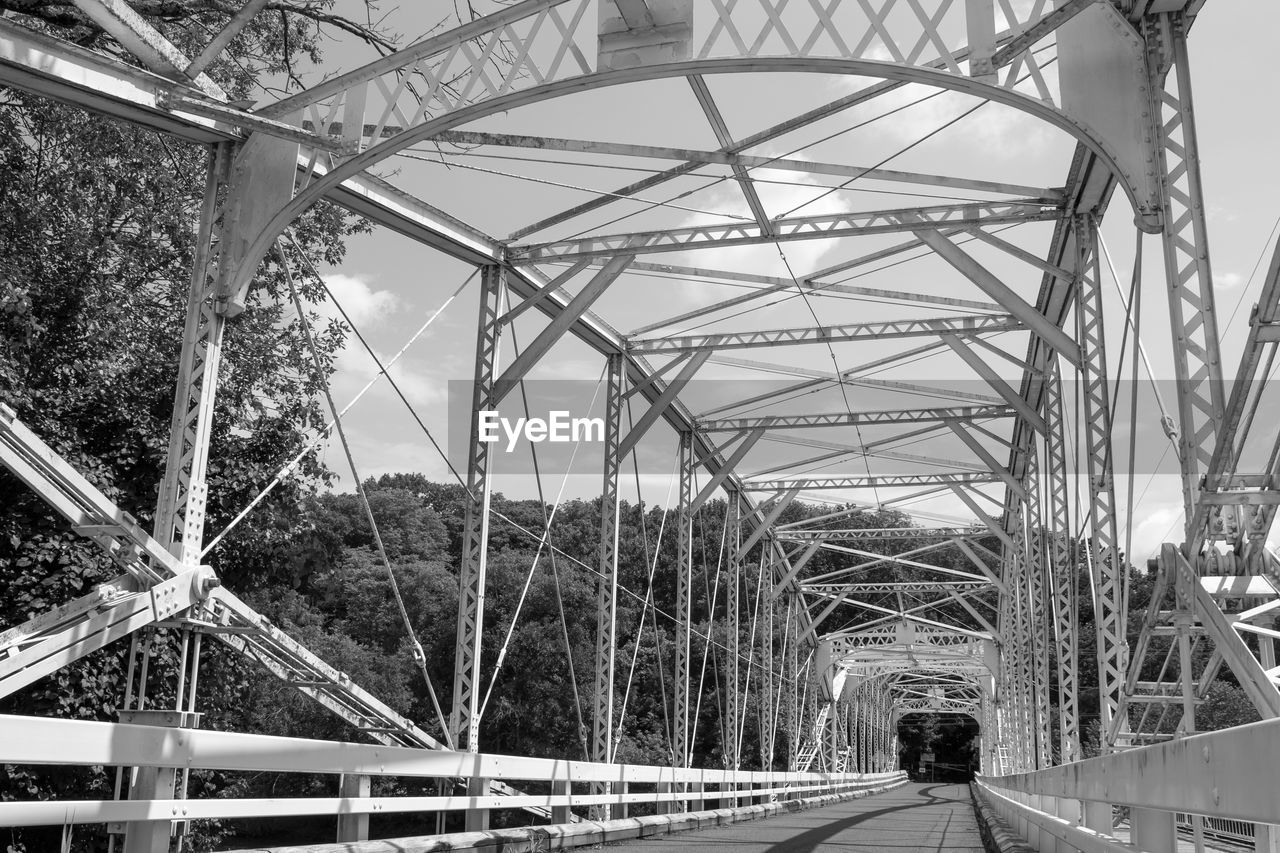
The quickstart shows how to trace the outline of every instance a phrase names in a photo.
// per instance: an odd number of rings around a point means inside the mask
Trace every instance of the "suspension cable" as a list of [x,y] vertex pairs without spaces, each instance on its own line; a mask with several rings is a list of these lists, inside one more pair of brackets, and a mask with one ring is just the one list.
[[[714,579],[707,597],[709,602],[709,612],[713,620],[715,611],[715,605],[718,595],[719,583],[727,537],[728,513],[726,508],[725,520],[722,529],[722,535]],[[700,717],[701,706],[706,673],[707,661],[711,646],[709,629],[708,634],[708,642],[704,644],[693,721],[693,729],[690,737],[696,737],[697,722]],[[705,580],[705,565],[704,568],[704,590],[706,585]],[[737,547],[730,542],[730,547]]]
[[[612,762],[620,745],[629,698],[643,634],[644,619],[653,598],[653,584],[660,550],[655,549],[652,561],[649,565],[647,588],[638,623],[636,639],[618,719],[612,736],[613,740],[608,759]],[[659,543],[663,534],[669,510],[671,496],[680,462],[678,454],[669,479],[668,491],[658,531]]]
[[[668,708],[669,694],[665,683],[664,662],[661,634],[658,627],[656,611],[650,610],[650,616],[657,660],[657,669],[666,738],[669,751],[674,762],[674,752],[672,747],[673,735],[671,724],[671,715]],[[632,461],[633,473],[636,489],[643,553],[646,565],[650,564],[650,556],[645,507],[641,485],[637,456],[633,449],[630,455]],[[629,429],[635,429],[630,395],[626,402]],[[643,629],[643,618],[637,629],[638,635]],[[655,552],[661,541],[660,529]],[[666,503],[671,503],[669,494]]]
[[[200,555],[202,559],[265,498],[299,465],[304,457],[315,449],[333,429],[336,421],[329,421],[284,467],[280,469],[267,486],[204,547]],[[470,274],[386,363],[386,368],[392,367],[422,335],[473,279],[478,274],[478,270]],[[347,404],[338,414],[345,415],[386,373],[386,369],[380,369]]]
[[[565,487],[572,472],[573,465],[582,442],[582,434],[576,442],[554,503],[549,516],[544,514],[546,521],[544,534],[540,539],[524,583],[496,662],[492,675],[477,717],[477,725],[483,716],[505,659],[539,560],[543,550],[550,538],[552,526],[562,500]],[[600,386],[604,378],[603,368],[588,410],[593,411]]]
[[282,243],[277,239],[276,247],[287,284],[311,357],[318,381],[333,417],[333,422],[347,461],[379,555],[386,571],[390,587],[412,647],[412,655],[422,674],[427,687],[431,702],[447,744],[452,751],[454,744],[439,703],[426,663],[425,653],[415,633],[383,542],[363,483],[361,479],[322,365],[301,298],[298,294]]
[[[389,384],[418,426],[423,431],[457,483],[461,486],[469,498],[474,498],[464,479],[450,460],[423,421],[416,408],[409,400],[366,339],[359,331],[306,256],[300,256],[313,276],[325,291],[362,346],[383,372]],[[541,536],[498,510],[492,508],[489,514],[503,521],[531,540],[538,541]],[[601,576],[597,569],[571,554],[560,549],[553,543],[548,543],[548,547],[560,556],[591,573]],[[638,601],[643,601],[643,597],[621,583],[618,588],[625,594]],[[698,631],[691,632],[720,648],[725,648],[708,635]],[[664,618],[675,623],[675,616],[655,606],[654,611]],[[295,247],[297,243],[289,236]]]

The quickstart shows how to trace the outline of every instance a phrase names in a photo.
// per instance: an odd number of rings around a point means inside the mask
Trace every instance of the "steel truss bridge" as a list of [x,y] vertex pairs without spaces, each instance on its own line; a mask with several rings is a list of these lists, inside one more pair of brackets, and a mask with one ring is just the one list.
[[[459,810],[478,831],[494,809],[527,809],[530,822],[621,819],[630,804],[652,802],[670,819],[702,808],[884,789],[899,784],[895,727],[906,714],[950,712],[972,716],[982,731],[979,795],[1037,850],[1175,850],[1175,816],[1250,821],[1258,849],[1276,850],[1280,807],[1280,670],[1275,655],[1280,576],[1266,542],[1280,497],[1276,424],[1261,416],[1280,332],[1280,254],[1261,283],[1234,383],[1224,384],[1186,42],[1204,0],[811,0],[523,0],[252,110],[232,101],[202,70],[265,4],[251,0],[193,61],[120,0],[73,0],[134,58],[106,57],[0,17],[0,82],[208,148],[209,157],[168,456],[154,530],[143,529],[7,410],[0,414],[0,462],[119,564],[119,578],[0,634],[0,695],[8,695],[103,647],[158,624],[190,631],[189,672],[176,711],[121,709],[119,723],[4,717],[0,761],[137,767],[116,801],[0,802],[0,824],[111,823],[128,851],[166,851],[176,824],[201,817],[339,815],[339,841],[360,842],[372,813]],[[577,339],[603,360],[605,419],[599,553],[576,555],[596,572],[598,620],[588,761],[495,756],[483,752],[481,645],[491,493],[497,472],[491,444],[471,442],[454,682],[446,732],[406,719],[254,611],[203,565],[210,429],[225,332],[245,306],[260,264],[304,211],[323,199],[478,270],[474,410],[496,409],[562,341]],[[1117,464],[1126,417],[1111,383],[1125,366],[1107,347],[1133,313],[1107,293],[1109,259],[1098,227],[1119,194],[1120,215],[1161,245],[1176,391],[1161,425],[1177,460],[1186,524],[1159,553],[1153,599],[1139,626],[1127,625]],[[679,560],[660,569],[677,578],[672,763],[664,768],[614,763],[619,483],[641,441],[666,429],[677,450]],[[993,162],[959,177],[809,152],[811,133],[924,90],[1007,110],[1068,145],[1055,176],[1028,185]],[[571,166],[657,164],[640,179],[494,237],[380,175],[396,156],[427,146],[443,161],[460,152],[557,152]],[[745,690],[776,711],[757,761],[729,736],[722,768],[691,767],[691,611],[698,565],[692,547],[694,513],[716,494],[727,495],[725,731],[742,732]],[[193,729],[200,638],[224,643],[365,733],[367,742],[345,744]],[[535,114],[583,93],[642,99],[661,91],[699,120],[700,149],[673,131],[666,145],[495,132],[494,116]],[[326,773],[341,777],[340,797],[290,801],[183,798],[191,768]],[[833,76],[856,82],[775,123],[750,125],[716,95],[745,75],[781,75],[805,91]],[[1229,671],[1264,720],[1256,725],[1197,735],[1196,710],[1217,675]],[[638,329],[605,295],[640,279],[678,280],[689,299]],[[762,245],[785,256],[804,241],[824,241],[840,262],[776,276],[717,260]],[[889,202],[832,191],[822,213],[781,210],[768,186],[778,174],[821,188],[874,185]],[[965,518],[920,512],[922,530],[848,527],[859,506],[917,508],[924,499],[965,507]],[[719,216],[653,200],[694,177],[717,177],[743,216]],[[709,408],[693,380],[711,367],[789,381]],[[1080,667],[1099,672],[1101,756],[1083,758]],[[371,797],[377,775],[454,779],[431,797]],[[758,645],[746,641],[740,578],[757,571],[764,580]],[[894,289],[846,283],[861,272],[912,259]],[[832,497],[840,509],[799,523],[779,521],[793,501]],[[872,583],[858,576],[885,563],[933,573],[930,580]],[[1086,566],[1095,637],[1079,636],[1076,566]],[[815,577],[805,566],[820,551],[846,555],[849,568]],[[512,357],[507,339],[517,316],[539,329]],[[927,356],[944,385],[894,370]],[[760,449],[782,444],[803,454],[760,469]],[[639,199],[646,215],[599,227],[591,214],[634,210]],[[1128,807],[1129,843],[1117,839],[1114,807]],[[906,543],[893,558],[868,549],[882,542]],[[773,362],[724,353],[766,347]],[[957,556],[963,570],[930,563],[939,552]],[[772,649],[774,620],[785,626],[783,649]],[[939,614],[941,604],[959,604],[967,619]],[[1159,679],[1140,677],[1157,653]],[[873,389],[891,405],[863,405]]]

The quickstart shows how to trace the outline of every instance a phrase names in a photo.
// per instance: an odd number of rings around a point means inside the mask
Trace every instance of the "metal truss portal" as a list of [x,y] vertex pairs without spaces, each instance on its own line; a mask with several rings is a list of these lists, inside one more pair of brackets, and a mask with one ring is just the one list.
[[[230,100],[209,69],[257,14],[291,14],[255,0],[239,5],[193,59],[125,0],[72,2],[127,58],[83,50],[12,12],[0,20],[0,83],[153,130],[208,151],[165,465],[151,536],[7,409],[0,409],[0,462],[115,562],[121,574],[86,595],[0,631],[0,697],[127,637],[145,661],[144,632],[175,626],[191,644],[177,713],[196,713],[194,678],[206,633],[300,690],[378,745],[343,744],[340,768],[330,745],[272,739],[270,749],[299,749],[297,770],[341,773],[340,841],[367,840],[367,810],[465,809],[467,829],[482,829],[515,778],[551,785],[519,803],[558,824],[573,820],[573,783],[590,785],[593,818],[625,816],[632,782],[650,786],[659,811],[818,790],[876,791],[898,780],[897,724],[908,714],[965,714],[979,725],[983,789],[1022,824],[1111,833],[1111,801],[1129,803],[1135,845],[1174,812],[1207,813],[1203,800],[1168,802],[1118,776],[1115,799],[1094,767],[1128,772],[1123,753],[1084,766],[1080,665],[1098,667],[1103,752],[1133,749],[1177,767],[1179,744],[1147,745],[1196,735],[1196,711],[1225,667],[1263,719],[1280,718],[1280,563],[1266,544],[1280,499],[1280,457],[1266,381],[1280,341],[1280,248],[1270,266],[1231,394],[1224,388],[1188,47],[1198,2],[823,0],[522,0],[491,11],[251,109]],[[324,201],[480,271],[467,458],[451,712],[439,739],[362,689],[218,584],[204,536],[216,394],[237,319],[254,301],[260,266],[298,217]],[[585,762],[483,754],[484,668],[485,596],[496,457],[477,420],[569,347],[605,361],[599,528],[593,553],[567,555],[595,576],[595,635]],[[1152,596],[1130,660],[1114,437],[1158,419],[1116,409],[1114,340],[1139,328],[1105,297],[1100,222],[1119,193],[1140,233],[1161,235],[1178,406],[1158,427],[1176,443],[1186,530],[1160,551]],[[157,725],[82,723],[75,729],[88,745],[119,737],[137,766],[126,800],[94,805],[94,814],[123,815],[127,853],[163,853],[187,771],[208,756]],[[635,594],[657,637],[674,637],[673,661],[657,653],[669,690],[671,768],[615,764],[626,734],[618,709],[619,594]],[[621,535],[623,481],[675,435],[674,563],[658,541],[650,590],[622,589],[630,547]],[[989,156],[973,127],[999,109],[1070,144],[1071,157],[1050,167]],[[942,94],[967,111],[871,164],[858,131]],[[370,778],[401,768],[467,788],[464,796],[370,798]],[[893,162],[934,137],[962,163],[944,175]],[[755,110],[756,84],[834,93],[801,112],[780,100]],[[1091,589],[1096,656],[1081,661],[1080,581]],[[259,769],[244,734],[203,732],[198,743],[235,745],[237,759]],[[507,326],[533,332],[509,364],[499,364]],[[1083,815],[1046,815],[1044,798],[1087,801]],[[724,544],[699,522],[724,497]],[[54,805],[5,802],[0,812],[48,817]],[[611,99],[620,116],[572,107],[574,97]],[[479,190],[510,205],[471,205],[474,223],[454,215]],[[556,137],[523,132],[553,114],[566,129]],[[32,756],[29,743],[0,745],[0,763]],[[1259,816],[1252,794],[1224,775],[1222,784]],[[1259,746],[1250,735],[1223,732],[1211,744]],[[121,710],[146,721],[143,695]],[[757,361],[726,352],[777,347]],[[226,817],[259,814],[233,800]],[[518,194],[529,180],[556,191]],[[723,770],[697,766],[717,754]]]

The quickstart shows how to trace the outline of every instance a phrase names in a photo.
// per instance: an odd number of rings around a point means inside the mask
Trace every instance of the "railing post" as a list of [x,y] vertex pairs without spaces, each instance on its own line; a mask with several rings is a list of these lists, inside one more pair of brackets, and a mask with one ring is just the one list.
[[[338,814],[336,841],[340,843],[347,842],[367,841],[369,837],[369,813],[353,814]],[[371,794],[371,776],[364,774],[344,774],[340,777],[339,796],[344,799],[357,798],[368,798]]]
[[[1059,840],[1049,832],[1040,831],[1040,843],[1038,849],[1041,853],[1058,853],[1059,845]],[[1059,811],[1058,798],[1049,796],[1039,796],[1040,810],[1050,815],[1058,816]]]
[[[467,809],[465,813],[465,824],[464,828],[466,832],[484,831],[489,828],[489,809],[474,806]],[[475,798],[487,796],[489,792],[489,779],[481,777],[472,777],[467,782],[468,796]]]
[[[567,804],[560,806],[551,806],[551,824],[568,824],[571,820],[571,807]],[[553,795],[568,797],[572,795],[572,783],[566,779],[561,781],[553,781],[551,791]],[[661,784],[658,789],[661,790]]]
[[[168,818],[160,820],[133,821],[125,823],[123,853],[169,853],[173,822]],[[173,800],[177,773],[175,768],[136,767],[129,790],[129,800]],[[120,722],[129,724],[188,729],[198,727],[200,714],[191,712],[148,710],[121,710],[119,714]],[[180,818],[176,804],[172,813],[175,819]]]
[[1133,845],[1144,853],[1174,853],[1177,849],[1177,837],[1174,813],[1160,810],[1132,808],[1130,812],[1131,838]]
[[[612,817],[620,819],[629,817],[629,803],[623,801],[612,806]],[[613,793],[621,797],[625,796],[629,791],[629,783],[625,781],[622,781],[613,783],[609,786]]]
[[1084,804],[1084,825],[1089,829],[1109,836],[1113,834],[1112,809],[1110,803],[1087,801]]

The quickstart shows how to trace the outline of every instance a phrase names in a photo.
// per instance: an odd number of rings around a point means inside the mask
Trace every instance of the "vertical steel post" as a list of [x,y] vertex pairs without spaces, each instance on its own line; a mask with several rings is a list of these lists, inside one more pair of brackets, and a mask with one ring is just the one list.
[[[613,721],[619,521],[620,505],[618,483],[621,460],[618,454],[621,429],[623,368],[623,355],[615,352],[607,357],[606,374],[603,463],[603,482],[600,509],[600,536],[598,552],[597,617],[591,751],[590,760],[600,763],[611,763],[613,758]],[[609,820],[612,810],[607,805],[592,808],[597,819]],[[609,783],[595,783],[593,793],[608,794]]]
[[1081,373],[1085,446],[1090,498],[1089,508],[1092,553],[1091,568],[1093,581],[1099,679],[1101,723],[1106,749],[1114,745],[1121,730],[1127,728],[1120,703],[1127,665],[1127,646],[1122,588],[1124,572],[1119,555],[1111,441],[1112,427],[1106,360],[1101,278],[1096,247],[1096,224],[1091,217],[1079,217],[1074,222],[1076,251],[1075,270],[1079,286],[1077,304],[1078,341],[1081,351]]
[[458,750],[478,752],[479,672],[484,612],[491,491],[491,443],[480,441],[479,413],[494,409],[493,392],[499,363],[501,336],[500,316],[506,293],[506,270],[499,265],[489,265],[482,269],[478,330],[466,477],[468,493],[464,521],[462,556],[459,581],[459,602],[451,726]]
[[159,492],[154,530],[155,538],[188,566],[197,566],[202,548],[207,494],[207,465],[226,317],[215,309],[215,287],[209,275],[213,233],[221,187],[224,183],[232,149],[228,143],[211,146],[207,170],[206,185],[194,243],[192,271],[165,469]]
[[693,497],[694,460],[693,455],[693,432],[685,431],[679,434],[679,475],[680,481],[677,526],[678,541],[675,658],[674,684],[673,740],[675,749],[674,767],[689,767],[690,685],[692,574],[692,514],[689,508]]
[[761,710],[760,740],[762,769],[769,772],[773,769],[775,733],[774,624],[774,599],[772,593],[774,574],[774,549],[767,540],[764,552],[767,565],[762,575],[765,588],[758,593],[762,608],[761,645],[762,668],[759,691]]
[[[1185,20],[1181,13],[1162,13],[1144,19],[1152,121],[1163,213],[1163,249],[1170,310],[1179,418],[1179,450],[1186,515],[1190,524],[1201,479],[1215,450],[1218,428],[1224,418],[1225,400],[1214,295],[1186,39]],[[1169,86],[1171,66],[1176,92]]]
[[[192,266],[165,468],[160,486],[153,531],[155,538],[188,567],[197,567],[201,557],[208,489],[206,479],[222,345],[226,317],[215,309],[214,286],[210,276],[210,263],[221,188],[225,183],[232,150],[229,143],[210,146],[206,169],[206,182],[194,238]],[[125,853],[170,849],[170,821],[128,823],[125,827]],[[140,766],[133,771],[134,797],[153,791],[151,798],[167,798],[175,795],[175,771]],[[184,651],[177,700],[181,711],[185,668],[189,665],[192,673],[192,699],[199,655],[198,643],[188,661],[189,636],[183,636]],[[128,696],[120,712],[122,721],[126,714],[146,713],[129,708]],[[175,725],[152,716],[137,721],[161,725]],[[149,642],[142,647],[144,673],[150,653]],[[135,696],[140,710],[145,692],[145,675],[143,687]],[[183,720],[199,717],[183,716]]]
[[799,771],[799,752],[801,732],[799,697],[800,666],[799,661],[799,625],[802,603],[797,593],[787,593],[788,618],[787,623],[787,650],[784,663],[785,714],[788,737],[788,758],[787,769],[791,772]]
[[1060,731],[1060,762],[1069,763],[1081,759],[1080,744],[1077,577],[1070,519],[1070,502],[1066,463],[1066,426],[1063,414],[1061,375],[1055,362],[1053,373],[1044,382],[1044,418],[1048,428],[1045,438],[1045,470],[1052,544],[1048,575],[1052,586],[1054,636],[1056,640]]
[[1035,740],[1035,770],[1051,766],[1049,680],[1049,613],[1051,609],[1045,576],[1047,567],[1046,536],[1041,515],[1039,469],[1035,442],[1033,438],[1028,444],[1024,480],[1026,494],[1028,559],[1027,571],[1029,583],[1028,606],[1030,642],[1030,662],[1029,671],[1031,691],[1032,732]]
[[725,740],[723,750],[726,769],[737,770],[740,765],[738,734],[740,730],[741,709],[739,692],[740,610],[739,592],[741,581],[741,567],[738,552],[740,545],[740,515],[737,491],[730,491],[726,505],[726,539],[728,558],[726,569],[726,627],[728,649],[726,653],[725,674],[726,683],[725,698]]

